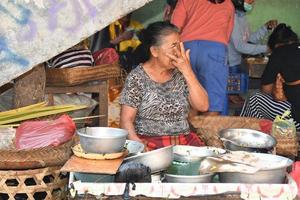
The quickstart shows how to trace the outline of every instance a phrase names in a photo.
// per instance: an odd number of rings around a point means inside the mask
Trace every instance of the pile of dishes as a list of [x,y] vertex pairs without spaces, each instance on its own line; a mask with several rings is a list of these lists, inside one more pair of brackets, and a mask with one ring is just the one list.
[[174,159],[172,163],[168,168],[165,174],[165,178],[166,182],[190,183],[207,183],[211,182],[215,174],[216,173],[200,174],[199,171],[199,167],[202,160],[208,156],[212,156],[221,154],[225,153],[225,150],[212,147],[196,147],[190,146],[178,145],[173,148],[174,155]]

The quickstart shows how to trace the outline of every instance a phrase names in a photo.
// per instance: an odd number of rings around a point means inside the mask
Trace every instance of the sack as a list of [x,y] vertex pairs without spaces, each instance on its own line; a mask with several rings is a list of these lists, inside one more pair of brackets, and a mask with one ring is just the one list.
[[286,101],[287,99],[284,92],[283,83],[285,82],[283,78],[280,73],[278,73],[276,79],[275,84],[273,88],[272,94],[275,100],[278,101]]
[[285,156],[297,156],[298,152],[298,142],[296,132],[296,128],[294,122],[290,119],[285,119],[286,117],[290,115],[290,111],[286,111],[282,116],[277,116],[274,121],[272,125],[272,135],[276,138],[277,142],[276,147],[276,154],[282,155]]
[[57,146],[70,140],[73,136],[76,128],[75,124],[71,118],[67,115],[63,115],[56,120],[50,121],[30,121],[24,122],[17,128],[16,133],[16,139],[15,141],[17,149],[31,149],[44,147],[51,146]]

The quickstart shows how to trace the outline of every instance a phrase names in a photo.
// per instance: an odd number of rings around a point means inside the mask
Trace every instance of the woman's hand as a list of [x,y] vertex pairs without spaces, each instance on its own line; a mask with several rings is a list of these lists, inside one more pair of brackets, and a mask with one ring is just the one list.
[[167,56],[171,59],[172,59],[172,63],[183,75],[187,83],[189,92],[189,101],[193,109],[203,112],[207,112],[208,108],[209,105],[207,92],[205,90],[199,82],[196,77],[192,69],[190,62],[190,50],[185,51],[182,41],[180,44],[180,49],[176,49],[175,51],[175,55],[173,55],[167,52]]
[[278,24],[278,20],[274,19],[270,20],[269,21],[265,23],[266,28],[269,30],[273,30],[275,27],[276,29],[276,27]]
[[165,54],[172,60],[172,64],[184,75],[187,73],[191,73],[192,72],[192,68],[190,62],[190,58],[189,53],[190,55],[190,50],[185,51],[184,46],[182,42],[180,42],[180,48],[175,48],[175,55],[168,53]]

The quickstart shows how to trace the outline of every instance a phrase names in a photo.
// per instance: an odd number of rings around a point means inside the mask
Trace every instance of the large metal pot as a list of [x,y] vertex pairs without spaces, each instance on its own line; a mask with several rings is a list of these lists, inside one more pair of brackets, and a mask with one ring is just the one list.
[[172,163],[174,155],[173,154],[173,146],[169,146],[167,147],[166,147],[158,149],[144,153],[141,153],[137,155],[125,158],[124,161],[125,162],[132,162],[141,163],[151,168],[151,172],[153,173],[161,171],[167,169],[170,164]]
[[197,175],[189,176],[181,175],[165,174],[164,179],[165,177],[166,182],[177,183],[209,183],[211,182],[214,175],[215,174],[209,174]]
[[112,153],[121,152],[124,147],[126,139],[128,133],[127,131],[123,129],[104,127],[85,127],[87,128],[79,129],[77,132],[80,138],[80,143],[83,150],[87,153]]
[[246,151],[250,152],[267,153],[269,152],[275,147],[276,143],[276,139],[272,136],[256,130],[248,129],[224,129],[219,132],[219,136],[222,141],[225,148],[226,149],[234,151]]
[[287,170],[288,167],[292,165],[293,161],[287,158],[281,156],[269,154],[257,153],[252,153],[256,156],[262,161],[259,162],[264,163],[264,167],[263,167],[255,173],[253,174],[242,173],[236,172],[222,172],[219,174],[220,182],[223,183],[262,183],[279,184],[284,182]]
[[200,161],[204,159],[204,158],[208,156],[212,156],[216,155],[223,154],[227,151],[226,150],[214,147],[205,146],[201,147],[192,146],[182,145],[176,145],[173,147],[174,159],[174,160],[183,162],[187,162]]

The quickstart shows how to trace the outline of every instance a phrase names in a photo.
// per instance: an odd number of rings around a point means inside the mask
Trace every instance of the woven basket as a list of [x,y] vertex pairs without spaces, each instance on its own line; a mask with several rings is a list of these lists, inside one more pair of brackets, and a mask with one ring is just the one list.
[[298,142],[296,137],[292,137],[290,138],[286,137],[274,136],[275,137],[277,142],[276,147],[276,154],[278,154],[284,156],[290,157],[291,156],[297,156],[298,154]]
[[108,79],[118,77],[120,77],[120,68],[118,63],[113,63],[115,64],[109,64],[101,65],[90,67],[85,67],[63,68],[47,68],[46,71],[46,84],[49,86],[71,86],[81,84],[86,82],[98,80],[103,79]]
[[48,168],[44,168],[32,170],[12,171],[0,171],[0,199],[6,199],[10,200],[21,199],[33,200],[38,199],[66,199],[67,192],[66,188],[68,181],[68,177],[60,173],[60,167],[52,167]]
[[44,167],[55,166],[60,166],[64,164],[68,160],[72,154],[71,146],[74,144],[74,139],[57,147],[51,147],[39,148],[31,150],[0,150],[0,170],[13,169],[32,169]]
[[194,128],[196,128],[198,136],[204,141],[207,146],[212,146],[216,147],[223,148],[223,144],[221,140],[220,141],[219,136],[218,134],[220,130],[228,128],[247,128],[256,130],[260,130],[260,124],[259,126],[260,119],[254,118],[239,117],[233,116],[197,116],[193,118],[190,121]]

